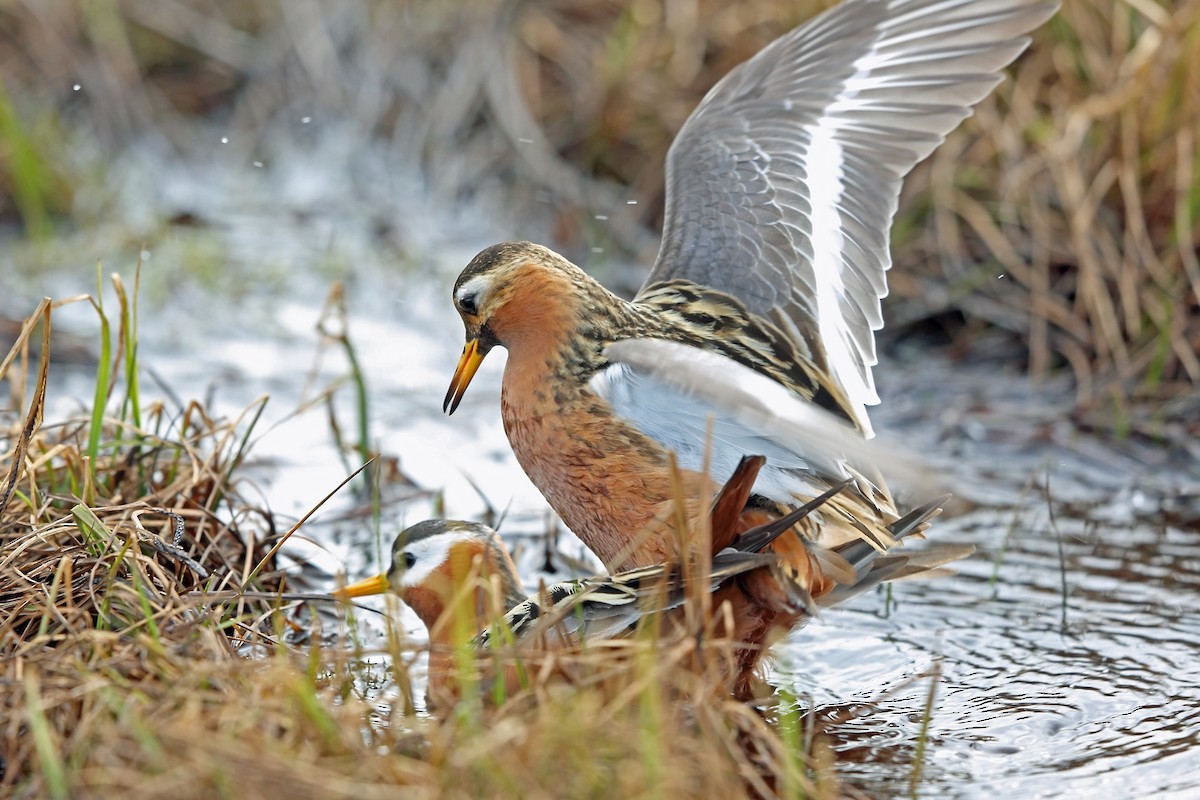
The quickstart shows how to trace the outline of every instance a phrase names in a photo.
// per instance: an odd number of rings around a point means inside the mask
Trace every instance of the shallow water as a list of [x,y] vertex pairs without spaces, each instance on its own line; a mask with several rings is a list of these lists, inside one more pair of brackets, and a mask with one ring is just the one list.
[[[884,403],[874,419],[892,441],[919,453],[946,476],[937,486],[914,487],[914,500],[949,489],[959,498],[931,532],[938,542],[971,543],[979,549],[951,578],[902,584],[830,612],[777,647],[774,681],[810,702],[816,725],[837,751],[839,775],[848,787],[874,797],[908,794],[933,664],[940,665],[919,794],[958,797],[1199,796],[1200,760],[1192,751],[1200,737],[1200,471],[1194,453],[1138,438],[1114,443],[1084,434],[1060,412],[1069,397],[1053,384],[1036,392],[997,363],[966,365],[918,349],[902,348],[878,369]],[[347,473],[333,445],[324,406],[293,414],[306,398],[346,377],[346,360],[329,346],[317,360],[321,292],[333,277],[346,280],[351,335],[369,382],[373,441],[420,489],[443,490],[447,515],[476,518],[488,508],[509,509],[504,531],[519,546],[521,567],[536,581],[548,515],[544,502],[515,464],[500,426],[498,400],[503,353],[491,356],[453,419],[441,414],[441,399],[462,343],[461,328],[446,299],[452,277],[475,250],[502,235],[480,225],[412,232],[403,255],[361,235],[321,237],[322,224],[337,233],[341,217],[310,226],[280,219],[266,226],[293,244],[279,264],[288,279],[259,279],[254,271],[264,241],[263,218],[228,212],[204,232],[228,261],[226,278],[209,285],[184,277],[186,294],[155,293],[155,283],[170,283],[190,252],[169,237],[152,246],[143,315],[141,361],[179,398],[210,396],[218,409],[232,416],[264,392],[272,396],[249,473],[276,512],[299,517]],[[356,503],[340,496],[305,531],[311,541],[292,550],[307,582],[324,587],[338,568],[355,578],[379,569],[378,555],[398,528],[431,514],[430,495],[398,484],[388,494],[381,535],[345,515]],[[47,418],[52,421],[83,405],[92,385],[87,365],[57,365]],[[93,280],[84,262],[64,270],[31,273],[22,289],[26,295],[87,291]],[[558,543],[558,575],[595,566],[577,540],[564,532]],[[94,322],[85,306],[63,310],[56,329],[79,334],[85,350]],[[344,385],[334,395],[343,430],[352,429],[352,394]],[[119,249],[105,256],[108,265],[127,263]],[[416,231],[435,213],[407,217]],[[305,249],[306,237],[338,244]],[[415,194],[402,202],[409,209],[425,208]],[[415,631],[415,620],[405,613],[398,622]],[[146,396],[165,392],[147,383]]]
[[[1131,796],[1196,796],[1200,789],[1200,766],[1192,750],[1200,741],[1200,499],[1196,460],[1187,452],[1088,438],[1058,421],[1052,396],[1037,396],[1002,374],[932,361],[892,372],[887,389],[904,399],[879,414],[885,426],[924,446],[931,462],[955,465],[954,491],[975,507],[949,510],[932,531],[937,540],[974,544],[978,554],[958,564],[953,578],[897,584],[890,609],[881,595],[863,599],[789,640],[780,679],[810,692],[839,754],[842,778],[872,797],[906,792],[929,686],[927,677],[904,687],[905,680],[941,662],[921,791],[926,796],[990,797],[1011,791],[1022,797]],[[905,406],[926,403],[921,387],[938,386],[940,417],[915,418]],[[1048,421],[1059,427],[1052,438],[1030,433]],[[986,408],[963,401],[985,395]]]
[[1160,796],[1171,789],[1193,796],[1199,785],[1192,749],[1200,736],[1200,684],[1194,671],[1200,643],[1196,534],[1143,526],[1094,526],[1077,519],[1058,519],[1058,538],[1036,521],[1020,524],[998,570],[986,556],[1012,521],[1011,511],[973,511],[938,525],[938,537],[976,543],[984,553],[963,563],[953,578],[898,587],[890,616],[883,617],[880,597],[859,603],[857,609],[829,614],[827,624],[792,639],[785,651],[795,659],[782,674],[799,687],[814,686],[819,713],[832,717],[848,704],[866,709],[849,720],[834,719],[827,728],[837,750],[845,754],[841,775],[874,796],[907,782],[929,683],[921,679],[895,696],[872,700],[940,658],[942,673],[930,726],[925,795],[990,796],[1013,790],[1021,796],[1073,796],[1100,790],[1111,796]]

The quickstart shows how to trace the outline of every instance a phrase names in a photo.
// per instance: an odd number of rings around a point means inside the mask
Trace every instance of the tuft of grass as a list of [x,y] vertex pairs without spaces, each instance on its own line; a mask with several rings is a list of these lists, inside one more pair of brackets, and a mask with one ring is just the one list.
[[897,243],[893,286],[899,296],[927,297],[925,312],[907,309],[905,318],[953,310],[1019,336],[1027,347],[1029,372],[1036,378],[1063,366],[1074,374],[1078,404],[1104,414],[1117,412],[1104,426],[1119,430],[1126,402],[1193,393],[1200,380],[1200,271],[1197,266],[1200,220],[1194,204],[1200,179],[1194,167],[1200,132],[1200,1],[1186,0],[1167,10],[1151,4],[1066,0],[993,96],[911,179],[910,195],[931,192],[935,205],[904,224],[908,235]]
[[[123,318],[113,337],[100,300],[92,299],[103,333],[99,345],[105,354],[96,378],[95,405],[87,418],[42,426],[50,364],[53,301],[42,301],[0,364],[0,379],[12,387],[15,409],[25,409],[23,421],[0,432],[5,477],[0,500],[0,648],[5,689],[0,692],[0,758],[5,762],[0,787],[56,797],[79,796],[82,768],[91,762],[76,746],[94,734],[92,717],[115,691],[141,690],[146,680],[174,680],[199,653],[201,663],[234,659],[240,645],[273,639],[272,631],[262,625],[277,613],[273,602],[243,597],[224,602],[197,602],[192,592],[235,589],[249,558],[263,559],[263,536],[248,536],[241,528],[245,504],[225,466],[235,454],[236,425],[195,414],[167,420],[162,405],[136,410],[135,306],[114,276]],[[106,717],[109,726],[136,737],[148,749],[152,743],[134,717]],[[121,375],[112,364],[125,366],[126,401],[114,417],[104,411]],[[267,563],[253,588],[270,592],[283,588],[282,575]],[[43,334],[31,397],[29,339],[40,325]],[[234,513],[225,519],[204,503],[221,486]],[[179,437],[168,439],[157,432],[174,428]],[[174,521],[176,525],[156,525],[155,518]]]

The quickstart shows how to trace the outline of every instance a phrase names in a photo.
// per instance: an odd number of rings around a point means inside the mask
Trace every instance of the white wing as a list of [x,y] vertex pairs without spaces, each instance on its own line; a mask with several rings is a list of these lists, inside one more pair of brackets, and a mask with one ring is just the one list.
[[708,452],[711,474],[718,478],[731,474],[742,456],[754,454],[768,458],[755,485],[755,492],[780,502],[793,503],[797,495],[813,496],[825,490],[831,482],[851,477],[850,466],[862,475],[875,475],[875,470],[915,472],[922,468],[875,440],[867,441],[858,431],[829,412],[794,395],[778,383],[722,355],[687,345],[657,339],[630,339],[617,342],[604,349],[610,366],[593,376],[589,388],[611,405],[615,413],[676,453],[681,468],[701,471]]
[[1002,78],[999,72],[1027,46],[1025,35],[1052,15],[1057,4],[1030,0],[847,0],[779,39],[719,81],[690,116],[672,146],[667,161],[666,206],[662,247],[646,286],[681,278],[738,296],[756,314],[778,321],[790,335],[805,342],[843,388],[856,421],[870,433],[865,406],[878,403],[871,368],[877,361],[873,332],[882,326],[880,300],[887,292],[885,273],[891,263],[887,241],[904,174],[928,155]]

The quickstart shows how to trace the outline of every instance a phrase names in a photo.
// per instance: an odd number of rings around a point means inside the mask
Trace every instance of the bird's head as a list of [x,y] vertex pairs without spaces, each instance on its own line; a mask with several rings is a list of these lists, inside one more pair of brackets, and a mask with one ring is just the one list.
[[[391,567],[387,572],[345,587],[334,592],[341,600],[391,592],[412,608],[428,629],[433,641],[473,636],[496,611],[504,612],[524,598],[514,564],[498,534],[490,528],[479,523],[448,520],[428,520],[405,529],[397,537],[393,546]],[[455,630],[454,622],[462,622],[463,630]]]
[[580,269],[549,249],[529,242],[507,242],[489,247],[478,254],[458,276],[453,289],[453,303],[465,325],[466,344],[444,401],[444,412],[453,413],[487,353],[497,345],[504,347],[515,357],[538,353],[539,349],[557,346],[558,337],[569,331],[582,294],[593,282]]

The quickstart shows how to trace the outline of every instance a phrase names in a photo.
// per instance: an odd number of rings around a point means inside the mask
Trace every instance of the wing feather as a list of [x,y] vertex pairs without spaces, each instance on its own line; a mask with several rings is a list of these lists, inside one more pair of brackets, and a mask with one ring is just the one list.
[[603,353],[611,365],[591,378],[590,389],[609,403],[615,413],[674,452],[681,468],[701,470],[707,454],[713,475],[730,475],[742,456],[751,453],[767,457],[754,486],[755,493],[792,505],[798,496],[816,496],[831,484],[852,476],[860,479],[879,470],[916,477],[924,467],[883,443],[865,440],[861,433],[828,411],[795,395],[777,382],[719,353],[675,342],[651,339],[625,339],[608,346]]
[[849,411],[863,433],[872,433],[865,407],[878,402],[871,369],[877,361],[873,332],[882,327],[881,299],[887,292],[885,274],[891,263],[887,240],[903,177],[942,140],[1001,79],[998,73],[1028,45],[1024,35],[1051,16],[1057,5],[1033,0],[847,0],[779,39],[725,77],[706,96],[682,128],[668,155],[664,236],[658,259],[642,291],[665,280],[684,279],[731,293],[745,302],[752,312],[775,319],[780,311],[793,335],[820,341],[818,356],[850,402]]

